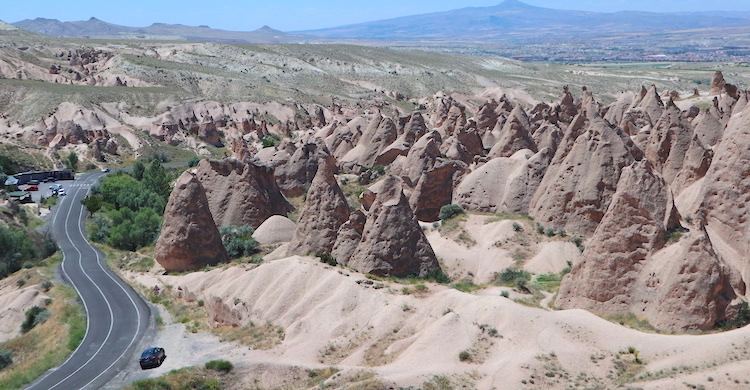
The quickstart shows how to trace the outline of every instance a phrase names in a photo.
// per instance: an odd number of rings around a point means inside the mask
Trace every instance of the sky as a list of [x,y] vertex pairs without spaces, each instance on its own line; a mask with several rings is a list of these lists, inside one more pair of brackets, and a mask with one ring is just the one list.
[[[5,0],[0,8],[0,20],[11,22],[41,17],[66,21],[86,20],[93,17],[115,24],[138,27],[145,27],[155,22],[192,25],[205,25],[226,30],[249,31],[268,25],[281,31],[296,31],[331,27],[403,16],[451,10],[456,8],[494,6],[503,0],[378,0],[362,2],[350,0],[183,0],[122,0],[118,1],[94,0],[37,0],[27,1]],[[609,12],[628,10],[660,12],[710,11],[737,11],[750,12],[750,1],[745,0],[521,0],[528,4],[548,8]]]

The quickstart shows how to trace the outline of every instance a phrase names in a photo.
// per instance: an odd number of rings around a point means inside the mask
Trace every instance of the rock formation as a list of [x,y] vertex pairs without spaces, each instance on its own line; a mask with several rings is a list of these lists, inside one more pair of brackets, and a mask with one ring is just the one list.
[[676,330],[707,329],[724,316],[724,311],[734,295],[728,276],[704,234],[698,234],[690,240],[686,239],[678,246],[677,254],[651,256],[666,244],[666,231],[679,228],[679,219],[667,184],[648,160],[642,160],[623,170],[622,177],[605,216],[593,236],[581,262],[563,280],[556,304],[564,308],[581,308],[598,313],[609,314],[634,312],[644,316],[658,327]]
[[234,226],[249,225],[255,229],[272,214],[284,215],[294,210],[280,191],[273,176],[273,170],[270,166],[252,161],[245,162],[230,158],[223,160],[203,160],[198,164],[196,176],[205,189],[209,207],[217,226]]
[[530,125],[528,117],[526,113],[519,104],[513,110],[505,123],[500,137],[487,155],[491,158],[502,157],[509,157],[518,151],[524,149],[528,149],[535,153],[537,152],[537,147],[529,132]]
[[[370,273],[383,276],[395,276],[402,277],[410,275],[423,275],[428,272],[440,269],[435,254],[420,227],[403,192],[401,181],[393,176],[389,176],[384,179],[382,188],[367,215],[366,222],[362,231],[362,237],[350,257],[337,258],[338,261],[352,268],[364,273]],[[337,243],[337,248],[344,246]]]
[[641,158],[642,154],[626,134],[622,133],[619,128],[611,128],[602,118],[594,118],[585,132],[576,138],[569,152],[565,155],[566,141],[573,138],[570,134],[576,134],[576,119],[571,125],[531,202],[529,212],[539,223],[547,227],[559,228],[583,234],[591,234],[601,220],[617,187],[621,170],[636,160]]
[[334,174],[336,164],[333,156],[321,158],[318,164],[318,171],[313,181],[309,191],[297,225],[297,229],[288,249],[289,253],[303,255],[321,253],[330,253],[336,241],[336,235],[340,228],[347,220],[349,216],[349,207],[345,196],[339,187]]
[[157,261],[169,272],[180,272],[197,270],[207,265],[213,265],[228,261],[228,257],[224,247],[217,227],[209,210],[209,203],[202,185],[193,172],[184,173],[179,177],[171,194],[164,213],[164,219],[160,235],[157,242],[154,255]]
[[286,162],[277,166],[274,171],[274,175],[278,185],[285,196],[290,197],[302,196],[309,189],[318,168],[318,160],[330,155],[325,143],[321,140],[317,140],[313,142],[302,142],[296,149]]

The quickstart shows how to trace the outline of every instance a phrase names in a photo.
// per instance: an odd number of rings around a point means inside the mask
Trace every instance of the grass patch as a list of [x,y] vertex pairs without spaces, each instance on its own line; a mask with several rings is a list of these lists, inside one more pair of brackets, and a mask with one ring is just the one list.
[[442,221],[440,225],[439,230],[442,234],[448,234],[458,230],[462,223],[468,220],[468,214],[464,213]]
[[484,224],[490,224],[496,222],[507,220],[526,220],[531,221],[534,219],[528,215],[520,214],[495,214],[485,219]]
[[656,328],[652,325],[645,319],[637,317],[634,313],[624,313],[619,314],[609,315],[604,315],[601,317],[611,322],[617,323],[624,326],[641,331],[651,333],[663,333]]
[[235,385],[238,379],[236,375],[224,372],[206,368],[190,367],[180,369],[171,371],[165,375],[158,378],[139,380],[124,388],[124,390],[157,390],[186,389],[217,390],[231,388]]
[[222,326],[214,329],[212,332],[219,336],[221,341],[237,342],[252,349],[261,350],[268,350],[283,342],[285,336],[285,332],[283,328],[269,322],[263,325],[257,326],[251,322],[243,327]]

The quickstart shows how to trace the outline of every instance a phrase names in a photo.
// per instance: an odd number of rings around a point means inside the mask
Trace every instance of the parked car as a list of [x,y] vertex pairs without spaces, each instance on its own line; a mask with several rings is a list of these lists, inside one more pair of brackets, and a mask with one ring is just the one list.
[[142,369],[152,368],[161,366],[163,362],[166,358],[165,349],[158,347],[151,347],[143,351],[140,358],[140,365]]
[[37,185],[31,185],[27,187],[26,186],[26,191],[38,191],[39,189]]
[[30,185],[38,185],[40,184],[39,180],[31,180],[27,183]]
[[101,172],[106,173],[110,172],[110,169],[106,167],[104,168],[103,169],[102,167]]

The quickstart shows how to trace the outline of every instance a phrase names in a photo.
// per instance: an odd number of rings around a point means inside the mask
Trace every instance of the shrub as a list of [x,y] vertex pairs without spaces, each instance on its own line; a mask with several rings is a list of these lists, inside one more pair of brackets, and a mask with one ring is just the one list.
[[319,258],[321,262],[332,266],[336,266],[338,263],[336,259],[329,253],[318,253],[314,255]]
[[53,284],[51,281],[47,280],[45,280],[41,285],[44,290],[44,291],[48,291],[52,288]]
[[66,161],[65,161],[68,166],[72,171],[76,171],[78,167],[79,159],[77,154],[73,151],[66,157]]
[[544,228],[541,224],[537,223],[536,226],[536,230],[538,234],[544,234]]
[[229,257],[232,258],[237,258],[251,255],[258,251],[258,242],[251,236],[254,232],[253,228],[248,225],[243,225],[241,226],[225,226],[220,228],[220,234],[225,248]]
[[514,231],[517,232],[522,232],[523,230],[523,229],[522,225],[517,222],[513,222],[512,226]]
[[45,308],[37,306],[34,306],[25,312],[25,320],[21,326],[21,332],[26,333],[35,327],[35,326],[45,322],[50,316],[50,312]]
[[550,227],[551,228],[547,228],[545,231],[546,236],[551,237],[555,235],[555,231],[554,229]]
[[465,213],[465,211],[458,205],[452,204],[450,205],[446,205],[441,207],[439,214],[439,218],[444,221]]
[[145,165],[139,160],[134,163],[133,168],[132,176],[138,181],[142,180],[145,170]]
[[208,369],[220,372],[228,373],[233,369],[233,365],[231,362],[224,360],[211,360],[205,364],[205,368]]
[[434,269],[427,272],[421,277],[424,279],[433,281],[437,283],[443,284],[450,283],[450,277],[440,269]]
[[531,280],[531,275],[526,271],[522,269],[507,268],[498,273],[495,274],[494,281],[495,283],[504,284],[513,283],[520,279],[527,281]]
[[0,350],[0,370],[1,370],[10,365],[13,363],[12,355],[12,351],[2,349],[4,350]]
[[200,158],[196,156],[196,157],[191,158],[188,162],[188,166],[191,167],[195,167],[199,164],[200,160]]
[[501,296],[505,298],[509,298],[509,292],[506,290],[505,290],[501,292],[500,295]]
[[470,352],[465,350],[459,353],[459,360],[463,362],[468,361],[470,361],[471,357]]

